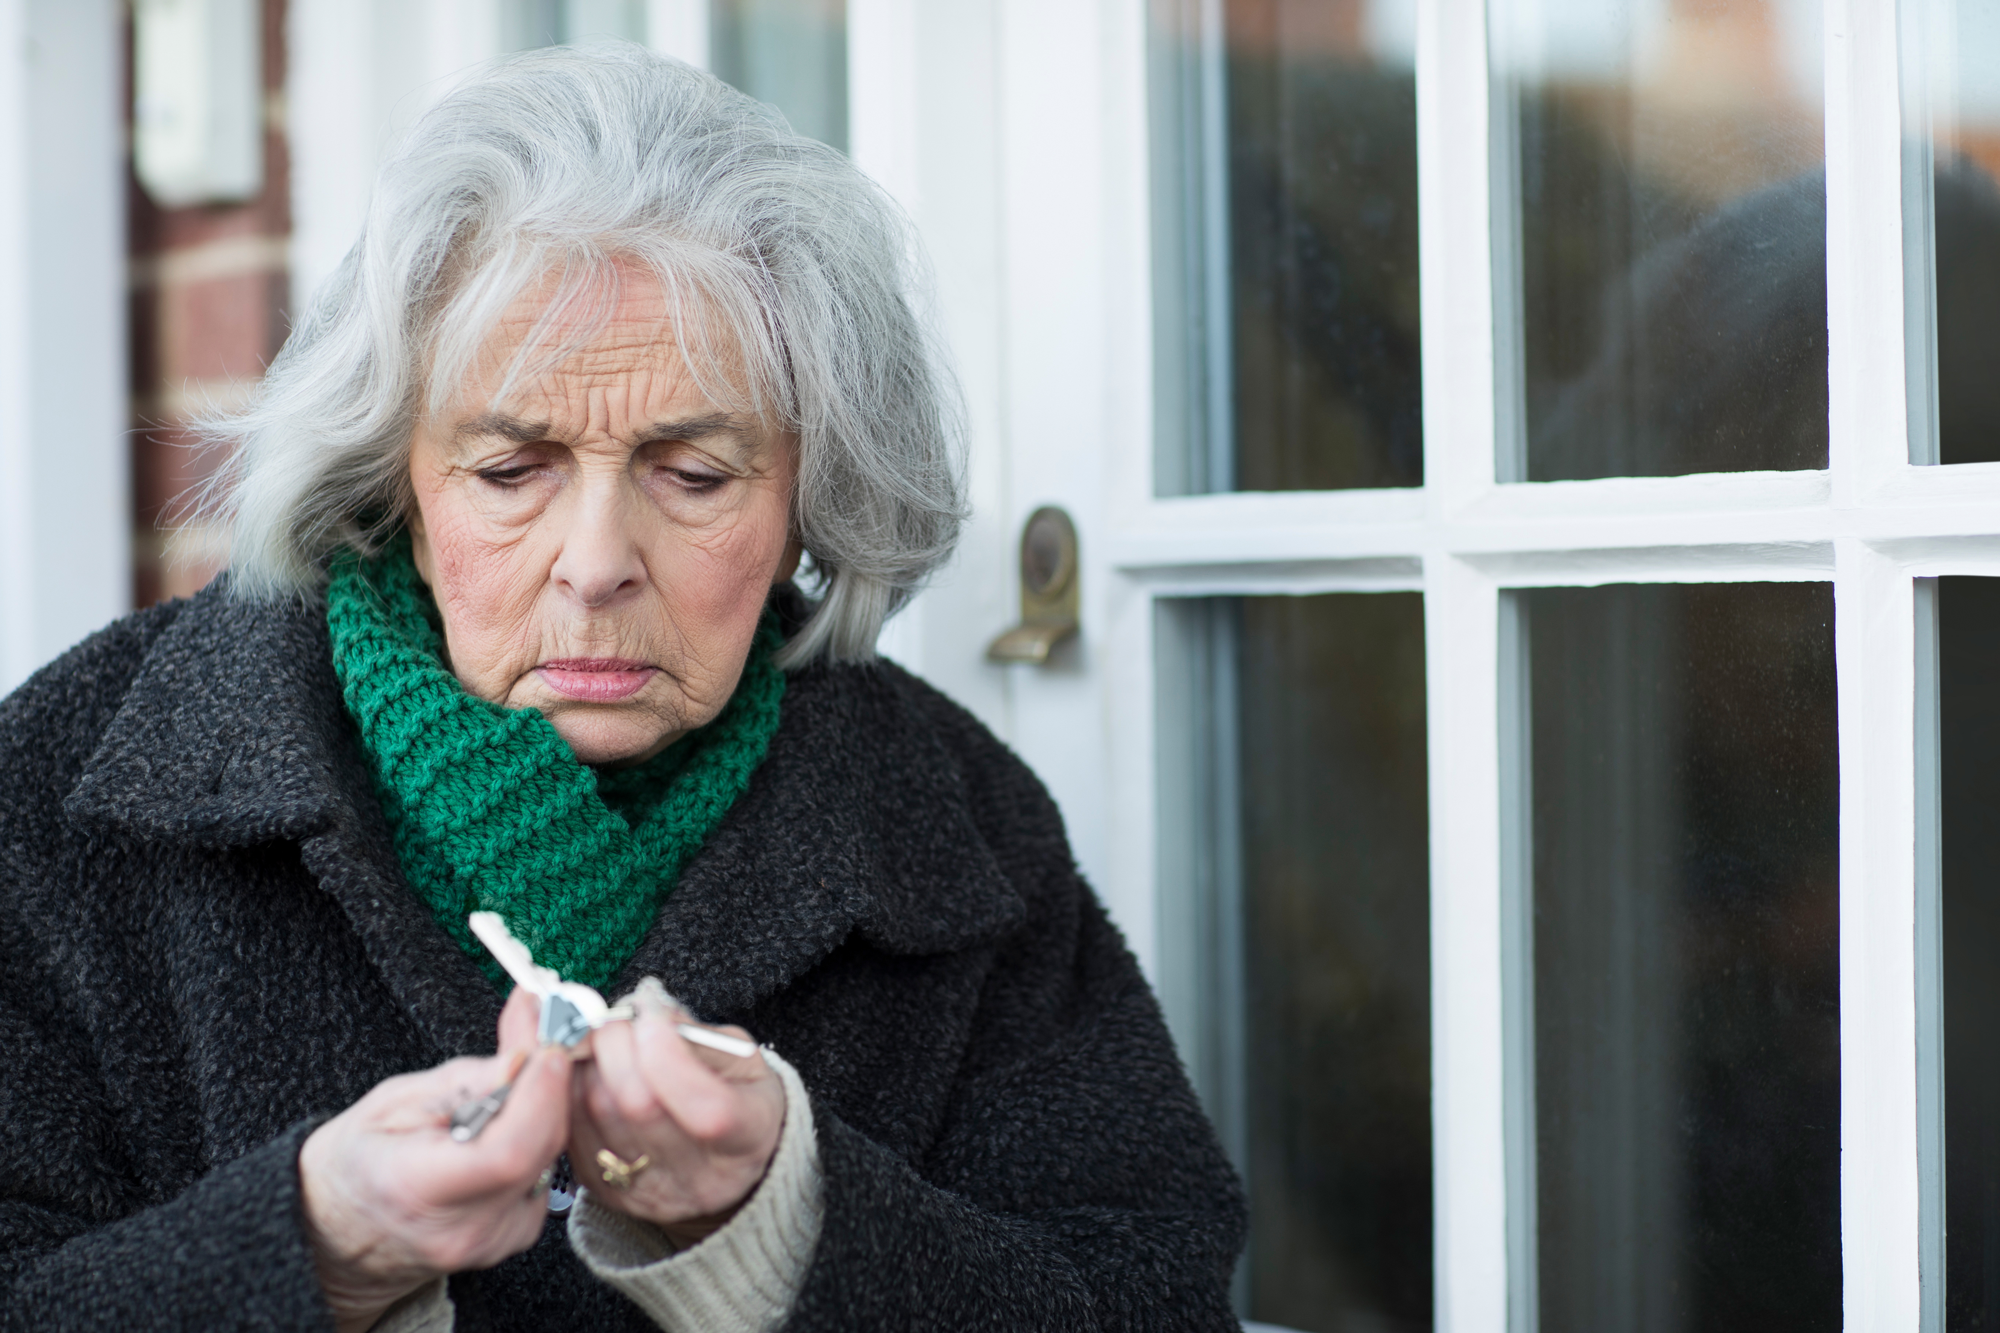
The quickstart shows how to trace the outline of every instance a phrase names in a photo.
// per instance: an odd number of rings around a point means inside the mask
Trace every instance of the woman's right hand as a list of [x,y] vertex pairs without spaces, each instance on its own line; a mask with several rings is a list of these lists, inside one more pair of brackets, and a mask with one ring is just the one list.
[[[536,1001],[518,988],[502,1014],[498,1057],[457,1059],[430,1070],[385,1080],[347,1110],[318,1128],[304,1143],[299,1161],[306,1215],[321,1283],[341,1333],[368,1329],[396,1301],[443,1274],[491,1266],[535,1244],[546,1217],[546,1188],[540,1177],[562,1150],[568,1136],[570,1057],[562,1048],[535,1049]],[[490,1092],[505,1079],[512,1054],[531,1051],[503,1107],[478,1137],[464,1144],[450,1140],[447,1120],[454,1107]]]

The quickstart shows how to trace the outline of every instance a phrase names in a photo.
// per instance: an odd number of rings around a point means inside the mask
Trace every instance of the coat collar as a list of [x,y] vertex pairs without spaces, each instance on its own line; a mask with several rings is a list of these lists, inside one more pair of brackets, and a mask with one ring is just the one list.
[[265,605],[236,600],[219,581],[189,602],[153,645],[64,808],[73,821],[120,829],[143,840],[225,848],[304,837],[326,826],[341,786],[334,770],[346,728],[320,608],[303,604]]
[[[974,947],[1011,931],[1026,911],[973,820],[965,779],[925,718],[920,685],[894,667],[847,667],[800,672],[789,683],[779,730],[749,789],[693,861],[613,989],[655,973],[699,1013],[738,1016],[815,965],[852,934],[889,953],[932,954]],[[377,970],[442,1054],[490,1049],[500,999],[403,880],[332,666],[323,611],[311,603],[265,604],[235,599],[218,583],[197,596],[158,638],[64,807],[73,823],[149,842],[219,850],[295,841],[305,866],[345,909]]]

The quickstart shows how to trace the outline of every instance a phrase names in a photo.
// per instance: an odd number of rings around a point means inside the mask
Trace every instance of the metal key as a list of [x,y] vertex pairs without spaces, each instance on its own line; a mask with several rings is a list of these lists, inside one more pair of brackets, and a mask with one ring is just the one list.
[[756,1054],[759,1048],[755,1043],[710,1030],[690,1023],[683,1022],[676,1025],[678,1032],[686,1040],[742,1058]]
[[[503,918],[493,912],[474,912],[468,918],[471,929],[518,985],[525,987],[542,1002],[537,1036],[542,1043],[574,1047],[586,1035],[610,1021],[631,1020],[636,1014],[631,1005],[610,1006],[596,990],[578,983],[564,981],[554,970],[536,965],[528,948],[512,935]],[[756,1044],[686,1022],[676,1024],[680,1035],[688,1041],[742,1058],[756,1054]]]
[[528,948],[515,937],[497,912],[472,912],[467,922],[473,932],[514,980],[540,1000],[538,1036],[541,1043],[573,1047],[597,1027],[616,1016],[600,994],[588,986],[563,980],[554,970],[536,965]]
[[[469,915],[470,928],[517,984],[539,998],[538,1040],[542,1044],[572,1048],[604,1023],[635,1018],[633,1005],[610,1006],[594,988],[564,980],[554,970],[536,964],[529,949],[514,936],[502,917],[492,912],[475,912]],[[455,1142],[471,1142],[500,1111],[518,1073],[523,1054],[499,1089],[456,1107],[450,1118],[450,1134]],[[755,1054],[758,1048],[753,1043],[682,1021],[676,1026],[683,1039],[742,1058]]]
[[510,1063],[508,1074],[502,1084],[484,1096],[462,1104],[452,1112],[449,1123],[449,1134],[453,1141],[462,1143],[469,1142],[478,1136],[503,1107],[512,1086],[527,1058],[527,1052],[517,1052]]

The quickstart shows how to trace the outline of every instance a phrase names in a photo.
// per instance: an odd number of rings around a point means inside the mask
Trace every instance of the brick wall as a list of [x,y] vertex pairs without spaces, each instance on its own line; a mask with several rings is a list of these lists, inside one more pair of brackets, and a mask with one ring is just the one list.
[[[219,540],[190,515],[191,490],[212,474],[219,459],[203,452],[185,427],[191,411],[209,404],[227,406],[243,401],[288,333],[287,241],[291,230],[288,159],[284,130],[285,0],[263,0],[264,188],[256,199],[240,204],[164,209],[128,174],[131,326],[134,597],[136,606],[197,591],[227,558]],[[131,100],[128,73],[126,108],[129,127]]]

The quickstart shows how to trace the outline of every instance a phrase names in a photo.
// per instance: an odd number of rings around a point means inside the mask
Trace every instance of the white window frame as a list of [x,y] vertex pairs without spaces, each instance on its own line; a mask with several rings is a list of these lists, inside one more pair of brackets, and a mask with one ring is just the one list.
[[[1830,422],[1829,469],[1500,485],[1495,479],[1514,330],[1496,323],[1494,202],[1512,183],[1492,179],[1493,94],[1482,0],[1419,0],[1417,62],[1426,485],[1415,490],[1154,496],[1145,0],[1010,0],[997,15],[998,261],[1005,278],[987,312],[1002,331],[977,368],[997,367],[999,414],[975,434],[976,460],[997,471],[1001,523],[975,555],[986,570],[1034,503],[1064,502],[1084,531],[1084,656],[1069,680],[1016,667],[998,690],[929,636],[920,664],[961,673],[998,724],[1058,790],[1084,863],[1150,967],[1157,953],[1158,819],[1152,607],[1158,597],[1417,590],[1426,594],[1430,763],[1437,1326],[1452,1333],[1523,1333],[1531,1247],[1509,1243],[1510,1205],[1529,1183],[1509,1174],[1502,742],[1502,598],[1512,588],[1633,582],[1829,581],[1834,589],[1838,662],[1843,1306],[1848,1329],[1941,1330],[1942,1294],[1922,1255],[1937,1255],[1934,1139],[1919,1153],[1919,1104],[1934,1115],[1936,1090],[1918,1088],[1918,581],[1949,573],[2000,576],[2000,464],[1912,467],[1905,357],[1902,125],[1896,6],[1889,0],[1828,0],[1824,11]],[[923,601],[917,620],[968,589],[962,573]],[[934,249],[959,245],[939,217],[924,227]]]

